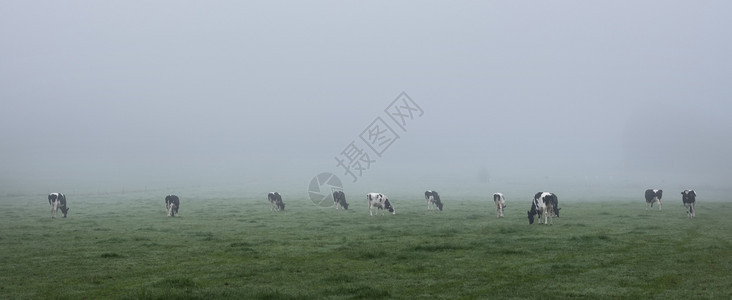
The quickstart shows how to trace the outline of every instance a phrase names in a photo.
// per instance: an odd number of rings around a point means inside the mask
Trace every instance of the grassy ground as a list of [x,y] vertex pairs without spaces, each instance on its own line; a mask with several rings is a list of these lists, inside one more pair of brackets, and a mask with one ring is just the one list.
[[0,299],[44,298],[93,299],[106,298],[139,299],[189,298],[194,299],[229,298],[252,299],[329,298],[642,298],[732,298],[732,220],[726,215],[732,208],[732,203],[699,203],[696,219],[687,219],[680,201],[666,200],[663,212],[644,210],[644,201],[623,199],[590,203],[572,202],[560,203],[563,215],[552,226],[528,225],[526,214],[530,201],[508,202],[505,219],[497,219],[491,201],[474,199],[445,201],[445,212],[428,212],[419,195],[412,200],[395,201],[396,215],[370,217],[363,197],[350,196],[351,211],[317,208],[306,198],[285,198],[287,211],[271,214],[265,196],[255,199],[212,198],[208,199],[181,197],[180,218],[166,218],[162,195],[130,194],[101,196],[69,196],[70,218],[52,220],[43,197],[6,197],[0,200],[3,208],[0,214]]

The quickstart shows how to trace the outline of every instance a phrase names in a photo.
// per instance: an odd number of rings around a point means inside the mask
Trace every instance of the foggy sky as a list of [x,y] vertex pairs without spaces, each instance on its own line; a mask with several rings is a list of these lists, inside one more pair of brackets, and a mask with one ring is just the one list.
[[[732,77],[730,1],[486,1],[478,2],[402,1],[212,1],[2,1],[0,9],[0,195],[11,193],[130,189],[224,184],[257,186],[262,189],[305,189],[310,178],[320,172],[334,172],[348,184],[364,190],[404,180],[416,188],[492,185],[545,183],[657,186],[661,185],[727,188],[732,174],[732,121]],[[336,165],[335,157],[352,141],[403,91],[425,111],[355,184]]]

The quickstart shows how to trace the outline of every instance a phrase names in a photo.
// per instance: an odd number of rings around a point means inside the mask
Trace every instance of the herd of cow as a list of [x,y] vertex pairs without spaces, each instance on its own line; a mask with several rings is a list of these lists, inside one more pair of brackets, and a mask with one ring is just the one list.
[[[544,218],[543,224],[553,225],[553,217],[559,217],[558,197],[554,194],[547,192],[540,192],[535,194],[530,209],[527,213],[529,224],[533,224],[537,215],[540,224]],[[373,208],[380,210],[384,216],[384,209],[395,215],[395,210],[385,195],[380,193],[369,193],[365,196],[368,203],[370,215],[373,216]],[[65,195],[61,193],[50,193],[48,197],[52,218],[55,218],[60,208],[62,217],[66,218],[69,210]],[[687,217],[695,218],[695,202],[696,194],[694,190],[683,190],[682,195],[682,202],[686,209]],[[660,212],[663,191],[659,189],[649,189],[645,191],[646,211],[656,203]],[[169,195],[165,197],[166,216],[173,217],[179,214],[180,198],[175,195]],[[443,206],[437,191],[427,190],[424,195],[427,202],[427,209],[432,211],[435,207],[442,212]],[[269,192],[268,197],[271,211],[285,210],[285,205],[280,194],[276,192]],[[493,197],[498,219],[503,217],[506,206],[504,194],[496,192]],[[347,210],[348,204],[343,191],[334,191],[333,196],[335,208]]]

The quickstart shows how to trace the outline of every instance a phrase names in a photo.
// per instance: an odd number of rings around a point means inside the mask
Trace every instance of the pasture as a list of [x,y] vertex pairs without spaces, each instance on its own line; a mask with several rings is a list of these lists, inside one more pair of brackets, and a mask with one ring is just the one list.
[[732,219],[727,215],[732,209],[732,203],[699,198],[697,219],[687,219],[679,196],[664,199],[664,211],[646,211],[642,195],[633,199],[610,199],[599,202],[563,201],[560,193],[561,218],[554,218],[554,226],[529,225],[526,217],[531,195],[509,198],[504,219],[497,219],[491,197],[455,199],[443,194],[444,212],[428,211],[419,190],[412,196],[392,199],[397,214],[369,217],[365,196],[348,194],[349,212],[315,207],[306,196],[283,195],[287,210],[270,213],[266,195],[241,199],[226,196],[192,197],[181,194],[180,218],[167,218],[163,202],[164,194],[150,192],[84,196],[67,194],[70,210],[68,219],[51,219],[45,195],[2,197],[0,240],[0,299],[50,298],[59,299],[202,299],[225,298],[247,299],[450,298],[586,298],[732,298]]

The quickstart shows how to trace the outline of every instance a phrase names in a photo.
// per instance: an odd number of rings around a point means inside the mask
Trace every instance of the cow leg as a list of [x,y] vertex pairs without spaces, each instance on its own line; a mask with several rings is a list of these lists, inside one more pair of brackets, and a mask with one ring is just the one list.
[[551,211],[548,211],[547,213],[549,216],[550,221],[550,225],[553,225],[553,218],[554,214],[553,207],[552,207],[547,209]]
[[694,218],[695,218],[695,202],[692,202],[691,205],[691,217]]
[[658,201],[658,206],[660,212],[662,210],[662,206],[660,198]]

